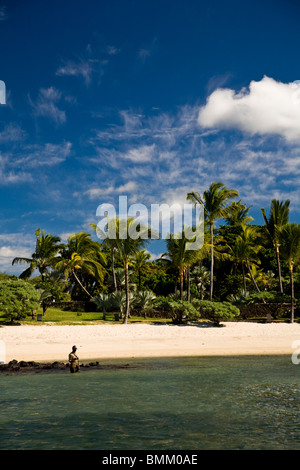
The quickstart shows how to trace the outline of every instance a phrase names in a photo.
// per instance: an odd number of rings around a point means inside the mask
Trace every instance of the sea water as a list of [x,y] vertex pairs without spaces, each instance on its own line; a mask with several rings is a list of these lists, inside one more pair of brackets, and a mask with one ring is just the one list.
[[63,450],[77,449],[118,450],[205,450],[300,449],[300,402],[299,398],[300,366],[292,363],[290,356],[242,356],[238,357],[204,357],[137,359],[103,362],[103,370],[81,369],[79,374],[70,374],[68,370],[52,372],[0,374],[0,449]]

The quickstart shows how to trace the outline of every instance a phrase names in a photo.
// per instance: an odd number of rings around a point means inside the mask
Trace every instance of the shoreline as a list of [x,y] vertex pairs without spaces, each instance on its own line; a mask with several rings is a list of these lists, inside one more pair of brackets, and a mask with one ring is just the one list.
[[198,324],[180,325],[119,324],[107,325],[58,325],[47,323],[40,325],[0,326],[0,361],[7,363],[13,360],[43,362],[67,361],[69,352],[74,344],[78,347],[77,352],[80,362],[97,361],[112,359],[149,358],[162,357],[210,356],[267,355],[291,354],[300,348],[300,324],[281,323],[225,322],[219,327]]

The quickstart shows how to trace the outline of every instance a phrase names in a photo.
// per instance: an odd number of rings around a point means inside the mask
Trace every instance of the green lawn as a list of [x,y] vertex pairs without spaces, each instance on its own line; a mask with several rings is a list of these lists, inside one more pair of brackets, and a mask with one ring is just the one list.
[[[122,318],[118,321],[115,320],[115,313],[107,312],[105,321],[104,322],[102,312],[81,312],[65,311],[58,308],[53,308],[49,307],[46,312],[41,321],[37,321],[37,315],[42,315],[42,309],[38,309],[35,318],[33,319],[29,316],[19,321],[20,324],[39,325],[42,323],[51,322],[62,325],[67,324],[87,324],[91,323],[102,324],[122,324]],[[146,318],[135,316],[133,316],[128,319],[128,323],[170,323],[171,319],[153,318]],[[0,314],[0,325],[5,323],[7,320],[1,311]]]

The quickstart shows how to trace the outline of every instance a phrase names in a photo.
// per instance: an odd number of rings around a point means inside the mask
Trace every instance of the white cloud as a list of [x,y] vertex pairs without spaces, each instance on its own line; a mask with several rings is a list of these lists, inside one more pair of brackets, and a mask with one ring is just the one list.
[[217,89],[208,97],[206,105],[201,108],[198,117],[198,122],[203,128],[237,129],[251,134],[268,135],[276,134],[282,136],[288,141],[300,141],[300,87],[297,82],[287,83],[280,82],[266,76],[260,81],[251,81],[248,89],[244,88],[238,93],[231,89]]

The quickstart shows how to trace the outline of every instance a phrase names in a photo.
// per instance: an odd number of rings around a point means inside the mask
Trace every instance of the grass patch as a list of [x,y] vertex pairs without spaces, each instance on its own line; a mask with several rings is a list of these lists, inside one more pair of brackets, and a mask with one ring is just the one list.
[[[21,320],[16,323],[30,325],[39,325],[43,323],[54,323],[58,325],[99,324],[122,324],[123,320],[115,321],[115,312],[110,312],[106,313],[105,320],[103,320],[103,312],[76,312],[49,307],[43,317],[42,312],[42,308],[38,309],[34,319],[29,316]],[[155,318],[146,318],[137,316],[133,316],[128,319],[128,323],[158,324],[170,323],[171,319]],[[7,319],[1,311],[0,314],[0,325],[7,324]],[[42,320],[38,322],[37,315],[42,315]]]

